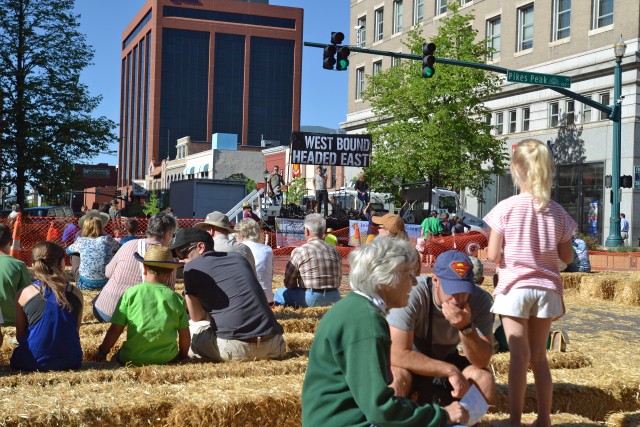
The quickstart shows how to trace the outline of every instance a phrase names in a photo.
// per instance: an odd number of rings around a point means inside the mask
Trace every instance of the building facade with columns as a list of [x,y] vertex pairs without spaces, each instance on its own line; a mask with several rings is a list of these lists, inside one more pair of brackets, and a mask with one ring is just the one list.
[[[636,0],[594,0],[575,2],[556,0],[525,0],[513,2],[498,0],[460,0],[461,12],[474,14],[473,26],[479,40],[485,39],[496,51],[487,63],[514,70],[571,76],[572,82],[570,90],[606,105],[621,102],[621,175],[634,175],[634,188],[621,190],[621,210],[631,222],[631,239],[640,236],[640,83],[640,3]],[[504,80],[501,92],[484,102],[491,110],[495,136],[504,140],[509,154],[513,145],[526,138],[535,138],[547,143],[553,151],[557,168],[553,195],[578,223],[580,232],[593,235],[602,243],[608,237],[611,209],[609,189],[605,188],[605,176],[612,173],[613,123],[599,111],[545,87],[508,82]],[[446,0],[350,0],[350,42],[359,46],[378,50],[409,53],[402,42],[407,32],[417,25],[426,39],[436,33],[441,20],[449,13]],[[340,126],[349,133],[363,132],[367,122],[373,117],[371,106],[360,97],[366,84],[366,76],[393,65],[393,58],[353,52],[350,58],[347,120]],[[485,190],[483,203],[472,197],[462,197],[465,210],[482,217],[498,202],[516,193],[510,175],[495,177],[495,183]],[[613,100],[615,56],[612,46],[622,36],[627,49],[622,59],[622,99]]]

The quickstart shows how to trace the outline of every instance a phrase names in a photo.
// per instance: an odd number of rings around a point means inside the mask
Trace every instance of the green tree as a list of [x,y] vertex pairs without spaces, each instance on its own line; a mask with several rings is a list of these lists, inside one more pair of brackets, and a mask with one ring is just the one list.
[[92,62],[93,51],[87,44],[84,34],[79,33],[78,16],[73,14],[74,0],[1,0],[0,5],[0,96],[3,100],[1,121],[3,125],[1,139],[2,171],[2,182],[16,188],[17,202],[24,205],[25,187],[29,185],[47,198],[69,189],[74,175],[74,164],[87,161],[99,153],[108,152],[108,143],[116,138],[113,132],[114,122],[104,117],[95,118],[90,115],[100,102],[102,97],[91,97],[87,87],[80,82],[80,72]]
[[[421,78],[422,61],[402,60],[399,64],[368,78],[368,86],[363,95],[364,99],[370,101],[376,118],[368,124],[368,131],[373,135],[372,159],[368,173],[370,182],[378,191],[387,191],[397,195],[402,183],[430,180],[433,186],[449,186],[468,189],[474,195],[480,197],[483,189],[492,182],[493,174],[503,174],[505,161],[504,142],[489,135],[491,127],[487,120],[491,113],[482,102],[499,90],[499,77],[493,73],[471,68],[435,63],[435,77]],[[450,3],[451,14],[442,20],[436,35],[429,40],[437,45],[436,57],[482,63],[490,53],[484,40],[476,41],[477,31],[472,29],[473,14],[460,14],[458,4]],[[417,28],[408,33],[404,43],[412,53],[422,56],[422,47],[425,40]]]
[[143,213],[147,216],[152,216],[160,212],[159,199],[155,191],[151,191],[147,200],[144,204]]
[[301,177],[295,177],[291,183],[288,187],[287,193],[287,202],[291,203],[300,204],[303,196],[307,194],[305,179]]

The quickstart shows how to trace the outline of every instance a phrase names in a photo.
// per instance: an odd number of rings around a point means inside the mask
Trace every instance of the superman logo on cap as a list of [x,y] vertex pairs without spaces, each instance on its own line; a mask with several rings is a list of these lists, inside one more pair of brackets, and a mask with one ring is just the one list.
[[472,266],[468,263],[464,261],[453,261],[449,266],[462,280],[466,274],[472,269]]

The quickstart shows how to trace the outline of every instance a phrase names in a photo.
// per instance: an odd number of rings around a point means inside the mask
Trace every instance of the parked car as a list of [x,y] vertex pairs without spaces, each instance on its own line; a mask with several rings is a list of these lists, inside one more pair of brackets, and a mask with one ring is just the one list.
[[74,215],[71,207],[67,206],[41,206],[39,207],[30,207],[22,209],[23,216],[34,217],[73,217]]

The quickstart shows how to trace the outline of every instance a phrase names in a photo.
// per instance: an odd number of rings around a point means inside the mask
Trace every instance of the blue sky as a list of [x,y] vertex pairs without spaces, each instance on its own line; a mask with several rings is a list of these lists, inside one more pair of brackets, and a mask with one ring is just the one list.
[[[86,68],[82,74],[82,82],[88,86],[91,95],[103,95],[103,101],[94,112],[94,116],[106,116],[118,124],[119,110],[120,78],[120,59],[122,31],[145,2],[144,0],[110,0],[103,2],[92,0],[76,0],[75,12],[80,15],[80,31],[86,35],[88,44],[95,50],[94,65]],[[335,128],[346,119],[347,101],[347,72],[330,71],[322,69],[322,50],[318,48],[303,47],[301,125],[317,125]],[[342,0],[271,0],[269,4],[304,8],[304,41],[321,42],[329,42],[331,31],[341,31],[347,35],[347,44],[349,31],[349,2]],[[105,162],[112,165],[117,165],[117,156],[102,155],[95,158],[95,162]],[[114,151],[118,148],[115,140],[111,147]]]

